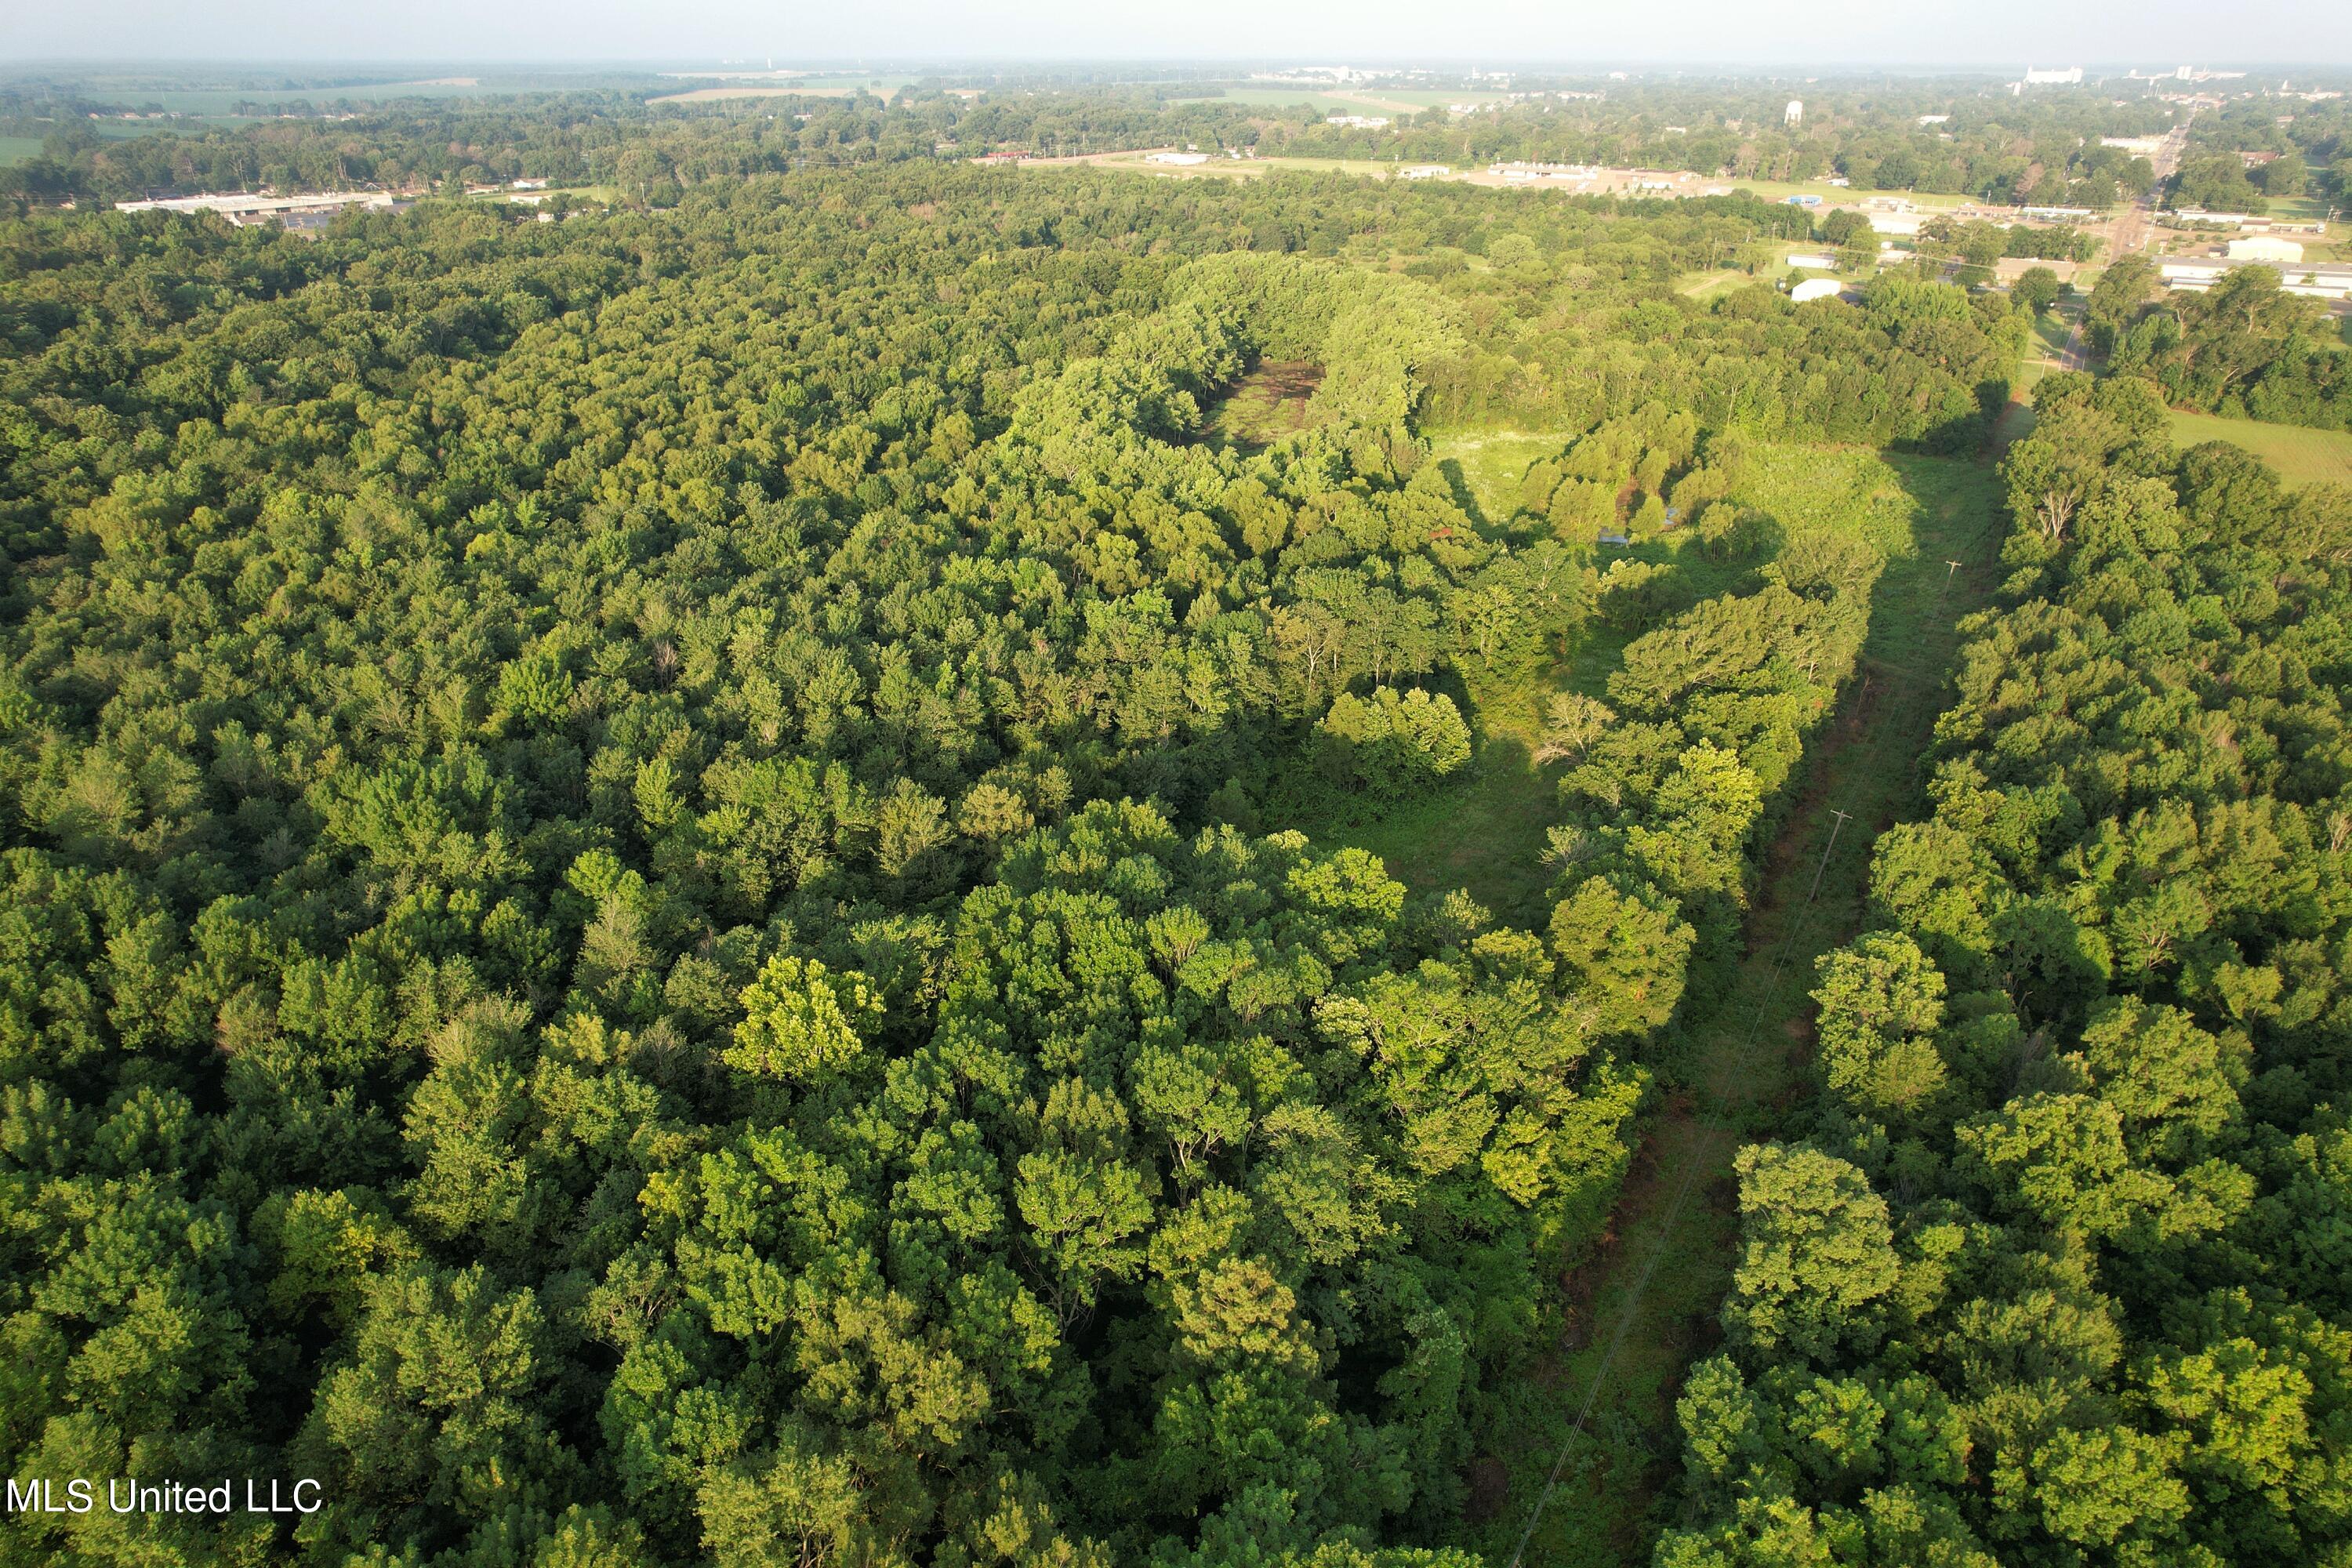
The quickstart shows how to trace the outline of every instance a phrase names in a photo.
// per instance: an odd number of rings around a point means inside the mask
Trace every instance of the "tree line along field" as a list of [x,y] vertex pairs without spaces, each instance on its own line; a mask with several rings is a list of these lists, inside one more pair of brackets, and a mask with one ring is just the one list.
[[1342,1568],[1571,1563],[2319,1561],[2345,1548],[2333,1437],[2352,1417],[2352,1356],[2338,1274],[2350,763],[2343,734],[2346,491],[2301,488],[2225,445],[2174,452],[2154,380],[2043,377],[2034,429],[1985,458],[2031,327],[2006,301],[1893,268],[1848,306],[1794,310],[1767,283],[1694,300],[1675,280],[1811,220],[1750,197],[1638,209],[1307,172],[1161,184],[1076,166],[1050,180],[918,160],[704,179],[557,224],[456,202],[346,219],[315,240],[152,215],[45,214],[0,223],[0,879],[1,1438],[10,1476],[306,1474],[328,1500],[306,1518],[14,1515],[11,1552],[101,1563],[1295,1564]]

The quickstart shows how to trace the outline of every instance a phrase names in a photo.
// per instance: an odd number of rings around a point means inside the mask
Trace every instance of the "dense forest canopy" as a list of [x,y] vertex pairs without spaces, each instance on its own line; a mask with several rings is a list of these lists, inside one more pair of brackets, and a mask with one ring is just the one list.
[[[1675,1020],[1720,995],[1812,755],[1861,685],[1887,573],[1919,551],[1874,453],[1972,467],[2001,431],[2030,313],[1906,265],[1804,307],[1759,279],[1703,297],[1682,281],[1816,236],[1811,215],[1746,195],[1641,203],[1296,173],[1219,182],[969,168],[937,145],[1262,121],[1167,90],[825,100],[803,121],[647,107],[614,84],[586,93],[125,142],[59,133],[18,191],[549,176],[621,188],[547,212],[435,199],[300,236],[180,215],[29,208],[0,224],[0,1433],[10,1477],[316,1477],[325,1506],[303,1517],[19,1513],[0,1525],[9,1560],[108,1563],[1472,1565],[1527,1516],[1490,1479],[1558,1365],[1563,1263],[1600,1247],[1642,1133],[1676,1082]],[[1919,823],[1881,840],[1872,925],[1822,970],[1819,1095],[1740,1164],[1748,1258],[1685,1400],[1687,1479],[1660,1504],[1659,1562],[2247,1562],[2339,1552],[2344,1307],[2333,1284],[2347,813],[2341,493],[2291,494],[2231,447],[2166,448],[2161,398],[2322,408],[2295,301],[2218,293],[2172,316],[2114,288],[2089,301],[2126,375],[2045,379],[2032,432],[2006,445],[2011,582],[1970,643]],[[1542,793],[1529,896],[1492,905],[1309,831],[1355,810],[1444,809],[1517,746]],[[1276,373],[1296,404],[1279,427],[1241,432],[1230,409]],[[2059,1370],[1968,1363],[2060,1332],[2083,1353]],[[1500,479],[1437,452],[1465,431],[1518,444]],[[2256,1362],[2267,1405],[2245,1418],[2214,1389]],[[1891,138],[1915,105],[1896,91],[1848,117]]]

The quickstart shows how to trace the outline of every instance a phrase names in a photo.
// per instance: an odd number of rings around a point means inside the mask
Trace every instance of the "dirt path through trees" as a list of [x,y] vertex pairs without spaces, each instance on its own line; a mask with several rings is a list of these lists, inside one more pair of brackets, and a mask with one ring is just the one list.
[[1616,1565],[1639,1562],[1658,1522],[1649,1517],[1680,1456],[1673,1405],[1687,1365],[1710,1350],[1738,1248],[1732,1159],[1741,1142],[1767,1135],[1807,1091],[1816,958],[1852,936],[1863,913],[1870,847],[1877,834],[1916,803],[1925,756],[1959,643],[1958,619],[1985,602],[1999,577],[1996,484],[1989,466],[1955,460],[1889,457],[1916,503],[1915,553],[1891,563],[1877,589],[1862,663],[1832,721],[1813,737],[1798,803],[1770,854],[1746,926],[1746,953],[1728,986],[1682,1021],[1662,1055],[1669,1092],[1648,1132],[1600,1251],[1567,1279],[1570,1331],[1521,1452],[1508,1457],[1509,1491],[1496,1503],[1484,1547],[1492,1564]]

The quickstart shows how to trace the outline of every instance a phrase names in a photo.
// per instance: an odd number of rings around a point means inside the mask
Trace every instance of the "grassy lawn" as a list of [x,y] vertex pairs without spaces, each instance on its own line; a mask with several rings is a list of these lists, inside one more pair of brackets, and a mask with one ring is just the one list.
[[2273,467],[2289,487],[2322,481],[2352,482],[2352,433],[2334,432],[2175,411],[2168,415],[2175,445],[2182,448],[2210,441],[2226,441],[2254,453]]
[[2063,353],[2070,340],[2073,323],[2053,311],[2042,311],[2035,316],[2032,322],[2033,340],[2045,356],[2055,359]]
[[[1507,1561],[1527,1525],[1557,1455],[1567,1458],[1523,1561],[1582,1568],[1646,1560],[1654,1502],[1680,1469],[1673,1405],[1690,1362],[1711,1352],[1738,1246],[1732,1158],[1741,1142],[1784,1121],[1789,1105],[1807,1092],[1815,960],[1858,929],[1874,837],[1919,805],[1925,754],[1958,643],[1958,620],[1984,601],[2000,579],[1996,491],[1990,468],[1964,460],[1782,450],[1769,488],[1787,501],[1808,469],[1866,500],[1865,531],[1880,532],[1899,505],[1905,546],[1878,584],[1862,663],[1833,716],[1810,737],[1788,828],[1762,855],[1763,873],[1738,970],[1687,1007],[1666,1044],[1669,1098],[1646,1136],[1601,1250],[1567,1277],[1570,1325],[1559,1362],[1505,1393],[1525,1443],[1503,1456],[1509,1487],[1481,1545],[1492,1562]],[[1570,1437],[1590,1393],[1591,1417]],[[1897,501],[1879,498],[1891,481]]]
[[2319,222],[2326,219],[2328,204],[2318,197],[2271,198],[2265,215],[2275,220],[2296,222]]
[[9,166],[26,162],[39,154],[44,144],[41,137],[0,135],[0,166]]

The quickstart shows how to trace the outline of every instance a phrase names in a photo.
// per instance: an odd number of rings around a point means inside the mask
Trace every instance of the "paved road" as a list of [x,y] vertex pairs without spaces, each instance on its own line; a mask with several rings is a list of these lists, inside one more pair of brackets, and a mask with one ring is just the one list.
[[2079,371],[2087,369],[2087,349],[2084,340],[2084,321],[2082,312],[2071,312],[2070,332],[2068,339],[2057,355],[2054,363],[2060,371]]
[[[2109,222],[2106,231],[2111,257],[2153,249],[2158,236],[2153,220],[2158,190],[2151,190],[2136,195],[2132,205]],[[2168,133],[2150,162],[2156,174],[2158,188],[2177,171],[2186,145],[2188,123],[2186,120]]]

